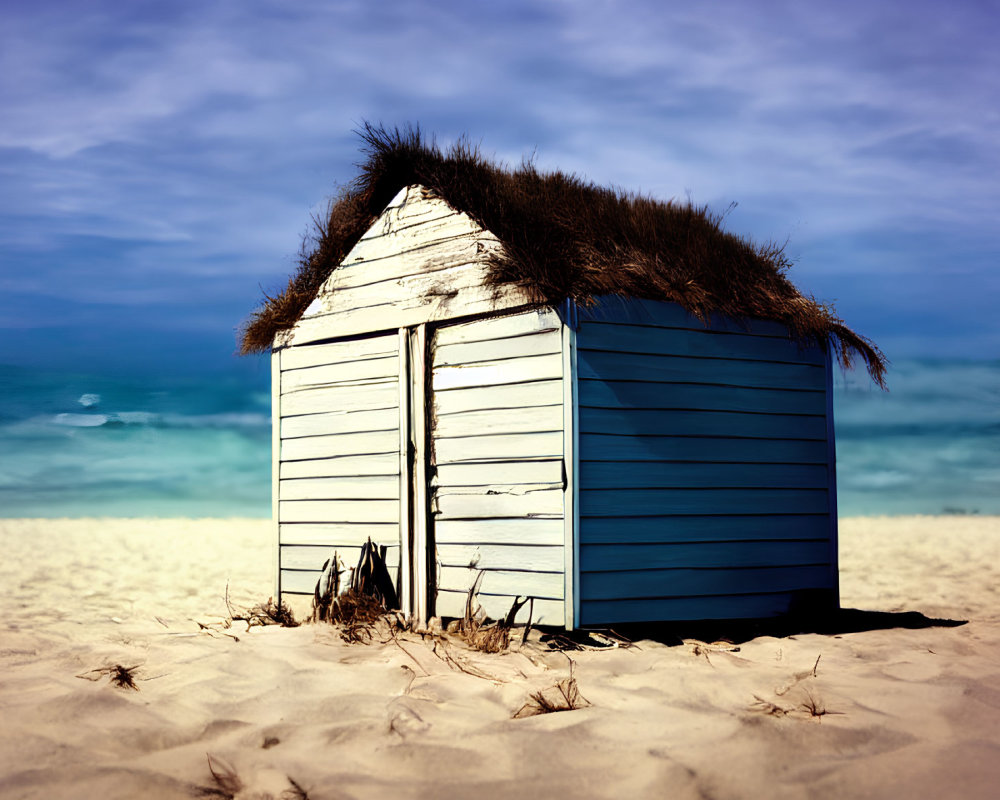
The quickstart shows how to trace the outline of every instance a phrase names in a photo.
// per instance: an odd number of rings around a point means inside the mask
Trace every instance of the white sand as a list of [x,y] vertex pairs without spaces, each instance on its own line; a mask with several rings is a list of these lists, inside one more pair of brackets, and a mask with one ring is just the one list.
[[[273,563],[267,521],[67,520],[0,521],[0,798],[186,798],[213,783],[206,754],[232,766],[244,786],[236,797],[281,797],[295,780],[313,798],[669,797],[678,798],[986,798],[1000,792],[1000,518],[847,519],[841,523],[842,603],[846,608],[921,612],[929,616],[970,620],[965,626],[753,639],[732,653],[642,641],[639,649],[572,653],[579,689],[592,706],[567,713],[510,719],[531,693],[568,675],[568,658],[531,643],[525,652],[491,657],[449,647],[458,662],[495,678],[474,677],[452,668],[415,634],[397,644],[346,645],[330,627],[231,629],[238,639],[197,626],[223,617],[226,582],[235,606],[246,606],[267,599]],[[139,692],[75,676],[112,664],[139,665]],[[811,703],[828,714],[815,718],[804,708]],[[770,716],[768,703],[789,712]]]

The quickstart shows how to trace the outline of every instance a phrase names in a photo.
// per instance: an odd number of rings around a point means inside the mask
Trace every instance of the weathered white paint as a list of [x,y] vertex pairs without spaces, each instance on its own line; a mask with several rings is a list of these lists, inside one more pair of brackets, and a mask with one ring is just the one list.
[[531,310],[508,318],[478,320],[441,328],[434,339],[432,383],[436,397],[433,441],[436,472],[431,507],[434,518],[440,614],[454,614],[455,599],[462,596],[476,576],[469,564],[487,568],[479,600],[491,615],[506,614],[515,593],[558,600],[563,597],[563,433],[561,334],[557,316]]
[[351,477],[326,477],[287,479],[280,481],[280,495],[282,500],[337,499],[347,500],[394,499],[399,498],[399,477],[394,475],[385,476]]
[[[561,625],[563,617],[563,600],[535,599],[532,609],[532,624],[543,625]],[[452,617],[461,617],[464,613],[467,596],[466,592],[441,590],[437,598],[438,615]],[[494,619],[503,618],[511,608],[512,598],[507,595],[489,595],[481,592],[478,596],[478,604],[488,616]],[[526,604],[519,612],[516,619],[517,624],[526,624],[530,607]]]
[[399,423],[399,414],[397,408],[350,412],[338,411],[287,417],[281,421],[281,432],[284,439],[330,434],[369,432],[384,430],[395,430]]
[[563,522],[558,519],[532,518],[524,519],[435,520],[435,537],[438,544],[490,544],[559,545],[563,543]]
[[279,349],[281,361],[273,386],[280,387],[276,433],[278,533],[281,593],[311,592],[324,562],[335,551],[352,567],[367,537],[399,554],[399,372],[398,335],[394,332],[338,342]]
[[390,337],[376,336],[371,337],[297,347],[288,347],[283,350],[282,369],[287,371],[323,365],[348,362],[363,359],[396,355],[395,343]]
[[437,435],[443,438],[497,434],[531,433],[562,430],[563,413],[561,404],[537,407],[523,407],[514,414],[504,413],[495,409],[480,411],[461,412],[447,415],[438,414],[436,429]]
[[[286,392],[309,388],[329,386],[343,381],[345,362],[337,363],[284,371],[282,377],[282,390]],[[349,362],[351,379],[357,381],[388,378],[397,376],[399,371],[398,359],[396,355],[391,356],[361,359]]]
[[271,422],[272,430],[271,453],[272,479],[271,483],[272,491],[271,509],[274,546],[272,552],[272,573],[274,581],[274,596],[280,599],[282,591],[281,585],[279,509],[280,454],[281,438],[280,430],[281,408],[281,395],[280,388],[282,349],[275,349],[271,356]]
[[438,543],[438,561],[442,566],[476,568],[515,564],[521,569],[542,572],[561,572],[563,568],[563,549],[562,545],[546,546],[515,544],[444,544]]
[[560,378],[562,373],[562,357],[558,351],[550,354],[523,358],[488,361],[468,365],[436,367],[433,374],[433,387],[435,391],[460,388],[482,387]]
[[[398,523],[399,513],[399,499],[385,500],[289,500],[282,499],[279,503],[279,518],[281,522],[303,522],[316,523],[332,520],[359,523]],[[388,540],[377,544],[392,544]]]
[[341,411],[364,410],[383,408],[396,408],[398,401],[398,388],[396,379],[372,380],[359,385],[345,384],[322,388],[305,389],[284,394],[282,400],[282,411],[284,416],[302,415],[336,410]]
[[287,461],[337,457],[337,456],[393,453],[397,452],[398,442],[398,434],[396,430],[349,434],[327,435],[288,439],[282,441],[281,459]]
[[[557,313],[551,308],[545,307],[523,312],[480,320],[474,325],[453,325],[440,328],[435,335],[436,349],[452,345],[469,342],[491,342],[496,339],[502,339],[527,335],[535,338],[536,334],[558,330],[562,325]],[[547,340],[550,337],[540,337]]]
[[413,552],[412,580],[414,603],[414,612],[418,620],[425,621],[431,612],[432,602],[430,592],[428,565],[430,554],[430,537],[428,527],[428,447],[426,382],[427,332],[425,325],[419,325],[409,332],[410,396],[410,439],[413,456],[411,461],[412,467],[411,501],[413,505],[413,526],[412,530]]
[[395,523],[355,523],[338,522],[334,523],[281,523],[279,537],[281,545],[321,545],[334,547],[343,546],[359,547],[370,537],[372,541],[392,545],[391,537],[396,533]]
[[[491,594],[506,595],[511,598],[517,596],[531,596],[548,599],[563,599],[563,576],[561,568],[558,572],[541,572],[487,569],[479,589],[482,594]],[[440,586],[454,591],[467,591],[478,573],[479,569],[470,569],[466,566],[460,567],[440,566],[439,571]]]
[[556,488],[562,485],[562,461],[553,459],[545,461],[532,461],[516,460],[508,462],[438,464],[433,485],[454,487],[471,486],[487,487],[496,486],[512,492],[519,486],[524,491],[540,488]]
[[532,304],[528,293],[514,285],[495,289],[487,285],[488,256],[500,246],[497,238],[420,187],[410,187],[397,195],[398,203],[387,208],[324,283],[315,301],[292,330],[279,336],[279,343],[301,345],[313,341],[355,335],[381,329],[395,329],[472,314],[483,314]]
[[[574,630],[578,616],[579,599],[578,588],[579,578],[578,541],[579,519],[579,466],[578,447],[579,413],[577,388],[576,331],[574,315],[569,313],[570,320],[562,329],[561,339],[563,363],[563,439],[565,484],[564,488],[564,537],[563,562],[565,611],[564,624],[567,630]],[[567,307],[575,312],[568,300]]]
[[523,408],[525,403],[525,393],[530,392],[532,406],[558,406],[562,404],[562,382],[559,378],[534,382],[528,387],[521,384],[481,387],[469,387],[454,391],[437,390],[433,395],[434,412],[439,416],[467,411]]
[[562,457],[562,431],[506,435],[495,435],[487,437],[462,437],[435,440],[435,454],[437,463],[441,464],[468,461],[502,461],[507,462],[519,459],[549,459]]
[[282,463],[280,467],[281,479],[292,478],[371,476],[397,476],[399,467],[397,456],[393,453],[382,454],[314,459]]
[[399,474],[396,480],[397,490],[400,501],[399,524],[402,565],[399,578],[398,594],[400,602],[400,609],[408,618],[414,614],[413,593],[413,514],[411,490],[413,479],[410,460],[410,420],[409,397],[410,392],[409,333],[405,327],[398,330],[397,343],[399,358],[399,459],[398,466]]
[[437,346],[435,352],[435,367],[463,365],[496,360],[517,359],[528,356],[544,355],[559,352],[560,343],[555,336],[523,335],[522,336]]
[[491,489],[485,487],[443,488],[435,490],[432,511],[439,518],[448,519],[534,518],[541,517],[561,519],[563,515],[563,492],[561,488],[522,492]]

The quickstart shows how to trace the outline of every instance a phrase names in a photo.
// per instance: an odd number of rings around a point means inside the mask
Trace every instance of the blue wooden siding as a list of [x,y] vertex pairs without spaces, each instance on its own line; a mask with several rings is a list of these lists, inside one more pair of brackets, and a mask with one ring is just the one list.
[[801,592],[825,591],[836,597],[835,488],[831,462],[828,355],[818,346],[799,346],[777,323],[712,319],[710,329],[674,304],[614,299],[580,311],[577,344],[579,416],[579,559],[580,625],[653,620],[761,617],[788,612]]

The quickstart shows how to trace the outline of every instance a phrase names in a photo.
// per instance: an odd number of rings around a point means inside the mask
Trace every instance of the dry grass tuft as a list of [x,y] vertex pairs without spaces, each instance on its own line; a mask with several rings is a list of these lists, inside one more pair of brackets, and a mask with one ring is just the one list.
[[[225,800],[234,800],[243,793],[246,786],[234,767],[228,762],[220,757],[206,753],[212,785],[194,787],[193,792],[195,796]],[[304,787],[290,776],[285,775],[290,787],[281,792],[278,800],[309,800],[309,796]],[[269,793],[252,795],[263,800],[269,800],[274,797]]]
[[139,687],[136,683],[136,671],[140,665],[126,666],[116,664],[95,669],[76,676],[77,677],[93,681],[99,680],[106,676],[111,684],[119,688],[125,688],[138,691]]
[[574,710],[592,705],[580,693],[576,680],[573,674],[574,664],[571,659],[570,664],[570,675],[548,689],[538,691],[530,694],[527,702],[513,714],[512,718],[516,719],[544,714]]
[[266,603],[256,605],[242,612],[236,612],[230,607],[230,622],[240,621],[245,622],[248,630],[253,627],[258,626],[279,625],[285,627],[297,627],[300,623],[295,620],[293,612],[284,602],[275,603],[273,597],[268,599]]
[[472,648],[487,653],[497,653],[505,651],[510,647],[512,630],[518,613],[524,605],[530,603],[527,622],[522,632],[521,639],[522,644],[526,641],[531,628],[533,612],[533,598],[515,598],[510,609],[504,619],[490,622],[476,600],[485,571],[480,570],[468,592],[464,615],[454,626],[454,632]]
[[314,218],[314,234],[303,242],[298,270],[281,293],[268,295],[241,330],[241,352],[267,352],[279,333],[292,327],[328,278],[401,187],[419,184],[497,236],[503,247],[490,255],[488,280],[495,289],[513,283],[527,288],[538,303],[557,304],[568,299],[585,306],[606,295],[674,301],[705,322],[711,315],[780,321],[802,344],[830,344],[846,368],[860,357],[875,382],[884,387],[885,357],[871,341],[849,329],[830,307],[800,293],[786,276],[792,264],[780,244],[755,242],[723,230],[724,215],[690,203],[662,202],[650,197],[602,187],[560,172],[540,173],[529,160],[516,169],[489,161],[465,138],[445,152],[424,138],[418,127],[387,129],[365,123],[359,132],[367,158],[357,178],[341,191],[324,216]]
[[234,768],[230,763],[219,757],[207,754],[208,767],[212,778],[213,785],[196,787],[195,794],[202,797],[223,798],[223,800],[233,800],[245,786]]
[[315,588],[312,609],[312,621],[317,622],[327,622],[340,626],[340,637],[347,643],[371,643],[375,632],[376,624],[386,616],[387,610],[397,604],[395,592],[384,562],[384,548],[380,548],[369,540],[362,549],[357,567],[353,570],[351,584],[347,591],[341,592],[341,575],[344,571],[337,552],[324,563],[321,575]]

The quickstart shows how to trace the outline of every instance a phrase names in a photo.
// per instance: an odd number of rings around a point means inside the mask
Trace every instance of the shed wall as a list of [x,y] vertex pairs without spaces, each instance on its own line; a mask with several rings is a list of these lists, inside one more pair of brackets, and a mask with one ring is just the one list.
[[435,332],[432,345],[432,486],[431,507],[437,566],[436,614],[462,616],[468,591],[480,570],[484,571],[478,600],[491,618],[503,617],[515,596],[535,596],[535,620],[544,624],[563,624],[564,587],[563,363],[561,321],[555,312],[548,309],[442,327]]
[[834,492],[828,443],[827,353],[817,346],[802,349],[779,324],[714,320],[709,329],[674,304],[610,299],[581,313],[577,337],[579,417],[579,559],[580,625],[660,620],[758,617],[784,613],[811,591],[834,602],[836,586]]
[[495,236],[421,187],[413,186],[402,189],[320,288],[318,295],[289,333],[279,335],[279,344],[305,344],[310,342],[493,312],[499,309],[528,305],[531,298],[516,286],[493,288],[486,284],[488,254],[501,246]]
[[399,391],[400,368],[398,332],[314,345],[291,347],[276,351],[280,367],[280,429],[278,505],[280,590],[282,594],[312,594],[324,561],[336,552],[346,568],[354,568],[366,539],[388,547],[387,560],[393,574],[399,563],[400,544]]

